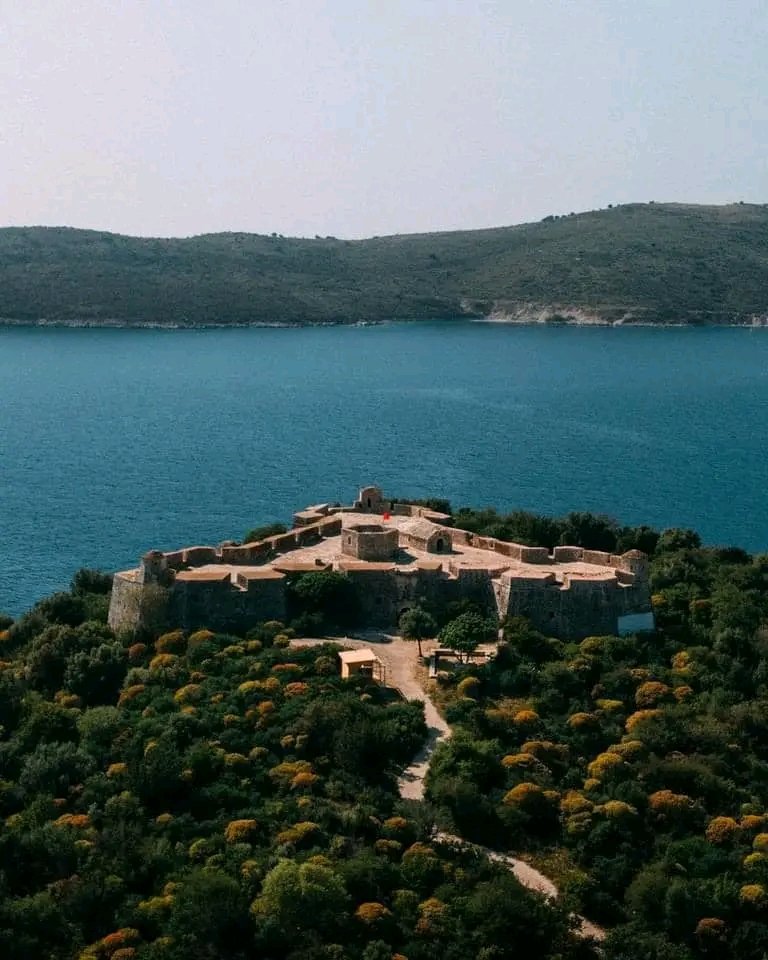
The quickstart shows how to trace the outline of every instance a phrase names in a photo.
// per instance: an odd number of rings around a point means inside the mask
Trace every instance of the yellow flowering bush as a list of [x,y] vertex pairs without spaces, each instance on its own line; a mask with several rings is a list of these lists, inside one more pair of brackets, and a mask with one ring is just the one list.
[[118,698],[117,705],[121,706],[129,702],[134,699],[146,689],[145,684],[134,684],[124,689],[123,689]]
[[766,824],[766,819],[764,815],[750,814],[745,814],[738,823],[743,831],[758,831]]
[[215,635],[212,631],[205,629],[200,629],[189,635],[187,642],[187,649],[192,650],[200,645],[213,639]]
[[576,730],[596,727],[598,724],[598,718],[594,713],[584,712],[577,712],[568,717],[566,722],[569,727]]
[[530,740],[523,743],[520,752],[530,754],[543,762],[550,761],[565,760],[568,755],[568,749],[565,745],[546,740]]
[[593,803],[577,791],[569,790],[560,802],[560,809],[563,814],[568,816],[591,811],[593,807]]
[[106,771],[106,776],[112,778],[124,775],[127,771],[127,764],[123,762],[116,762],[109,765]]
[[712,819],[708,824],[705,831],[706,840],[715,845],[723,845],[732,841],[739,836],[740,830],[738,823],[732,817],[724,816],[720,816]]
[[605,752],[600,754],[591,762],[587,765],[587,771],[590,778],[600,779],[612,770],[614,770],[624,764],[623,758],[614,753]]
[[606,752],[617,755],[625,759],[631,759],[636,758],[645,752],[645,745],[640,740],[629,740],[608,746]]
[[179,658],[175,654],[167,653],[159,653],[150,660],[149,668],[151,671],[155,671],[172,667],[177,663]]
[[446,913],[447,908],[444,902],[435,897],[431,897],[419,904],[418,908],[419,916],[416,927],[416,932],[422,935],[426,935],[437,931]]
[[607,713],[613,713],[624,709],[624,705],[621,700],[600,698],[595,701],[596,706],[601,710]]
[[640,708],[651,708],[665,701],[668,697],[670,693],[670,688],[667,684],[657,681],[648,681],[641,684],[637,689],[635,695],[635,703]]
[[513,718],[513,723],[517,726],[532,726],[537,724],[540,718],[538,713],[531,709],[524,709],[518,711]]
[[391,917],[391,912],[382,904],[378,902],[366,902],[359,905],[355,912],[355,916],[364,923],[368,925],[372,925],[377,923],[386,918]]
[[174,700],[178,703],[191,703],[199,700],[202,695],[202,688],[200,684],[194,683],[189,683],[177,690],[174,695]]
[[643,709],[635,712],[628,717],[625,724],[625,729],[627,733],[631,733],[640,725],[661,716],[663,712],[659,709]]
[[224,761],[225,766],[231,768],[236,768],[241,769],[248,766],[248,758],[242,754],[235,752],[225,754]]
[[292,790],[310,789],[319,779],[318,775],[307,771],[303,771],[296,774],[296,775],[292,780],[290,785]]
[[148,917],[156,919],[162,916],[169,911],[172,906],[174,901],[174,897],[170,895],[162,895],[149,898],[138,903],[137,908],[139,912]]
[[157,653],[167,653],[180,654],[185,652],[186,648],[186,643],[183,631],[179,630],[175,630],[159,636],[155,643],[155,649]]
[[274,782],[285,787],[289,787],[295,777],[300,773],[313,773],[312,765],[308,761],[302,760],[295,761],[286,761],[281,763],[270,769],[268,775]]
[[671,659],[671,664],[672,670],[676,673],[686,673],[690,672],[691,659],[690,654],[687,650],[683,650],[674,654]]
[[637,814],[637,809],[626,802],[615,800],[611,800],[594,810],[609,819],[623,819]]
[[237,819],[229,822],[225,829],[225,839],[227,843],[231,843],[248,842],[255,832],[257,828],[257,821],[253,819]]
[[677,794],[668,789],[662,789],[649,795],[648,800],[650,809],[654,812],[660,814],[665,814],[685,812],[693,808],[694,802],[688,795],[682,794]]
[[319,825],[311,821],[303,821],[295,824],[291,827],[278,833],[276,840],[278,844],[297,844],[311,837],[319,831]]
[[66,813],[58,817],[54,822],[54,826],[60,826],[71,827],[77,829],[84,829],[92,826],[89,814],[78,814]]
[[739,895],[740,902],[753,907],[761,908],[768,904],[768,896],[766,893],[766,888],[761,884],[755,883],[745,885],[740,888]]
[[768,854],[761,852],[752,852],[745,857],[743,861],[744,868],[748,870],[762,870],[768,863]]
[[539,785],[529,782],[524,782],[514,787],[505,794],[503,798],[504,805],[520,807],[522,809],[529,809],[541,805],[545,798],[543,789]]

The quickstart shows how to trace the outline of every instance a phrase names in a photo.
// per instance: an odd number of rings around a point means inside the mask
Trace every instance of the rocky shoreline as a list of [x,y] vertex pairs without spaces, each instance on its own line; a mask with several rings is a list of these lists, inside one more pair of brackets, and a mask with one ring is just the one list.
[[[667,328],[698,327],[739,327],[753,329],[768,328],[768,313],[733,317],[705,317],[697,313],[689,320],[659,320],[627,311],[618,314],[612,310],[604,314],[582,307],[548,306],[531,304],[514,307],[494,307],[490,312],[482,314],[467,310],[456,316],[445,316],[445,323],[458,321],[515,326],[580,327],[660,327]],[[271,329],[291,329],[344,326],[358,327],[379,326],[385,324],[427,321],[434,322],[434,318],[410,318],[310,321],[302,322],[257,320],[245,322],[206,321],[202,322],[171,321],[166,323],[155,321],[131,321],[114,318],[95,319],[69,318],[54,319],[42,318],[35,320],[0,317],[0,327],[70,328],[81,329],[217,330],[258,328]]]

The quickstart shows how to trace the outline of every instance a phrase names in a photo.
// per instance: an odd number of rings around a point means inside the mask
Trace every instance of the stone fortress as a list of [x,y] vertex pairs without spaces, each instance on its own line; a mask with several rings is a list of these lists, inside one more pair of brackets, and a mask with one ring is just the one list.
[[568,640],[596,634],[624,634],[653,629],[647,557],[637,550],[618,556],[569,546],[554,547],[554,551],[488,538],[452,527],[450,516],[422,506],[385,500],[379,487],[365,487],[351,506],[320,504],[296,513],[291,531],[255,543],[195,546],[172,552],[149,551],[135,569],[115,573],[109,616],[113,629],[176,627],[242,633],[258,622],[287,617],[287,589],[293,579],[309,572],[333,570],[345,574],[356,587],[362,626],[394,630],[403,611],[420,602],[437,611],[453,601],[470,600],[498,619],[521,614],[542,632]]

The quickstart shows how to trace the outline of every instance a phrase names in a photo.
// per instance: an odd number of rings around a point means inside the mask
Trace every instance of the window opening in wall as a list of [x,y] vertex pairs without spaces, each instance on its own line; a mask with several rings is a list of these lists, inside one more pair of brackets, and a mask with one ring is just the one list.
[[370,509],[372,505],[372,502],[370,497],[368,498],[367,499],[367,507]]
[[442,552],[444,547],[444,541],[442,537],[441,537],[437,539],[436,544],[436,549],[438,552]]

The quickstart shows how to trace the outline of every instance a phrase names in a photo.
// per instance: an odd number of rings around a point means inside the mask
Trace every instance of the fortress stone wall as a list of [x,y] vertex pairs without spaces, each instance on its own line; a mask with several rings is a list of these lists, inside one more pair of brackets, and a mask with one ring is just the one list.
[[287,618],[288,586],[298,577],[317,570],[335,570],[346,575],[355,586],[362,625],[394,629],[403,611],[420,602],[438,611],[450,603],[467,599],[494,616],[520,615],[528,617],[541,631],[567,639],[653,628],[646,556],[635,550],[620,556],[568,546],[556,547],[551,555],[546,548],[504,542],[451,527],[451,517],[420,506],[386,500],[377,487],[363,488],[351,506],[320,504],[294,514],[294,527],[286,533],[254,543],[191,547],[166,553],[150,550],[135,569],[115,574],[109,619],[113,628],[204,628],[242,633],[261,620]]

